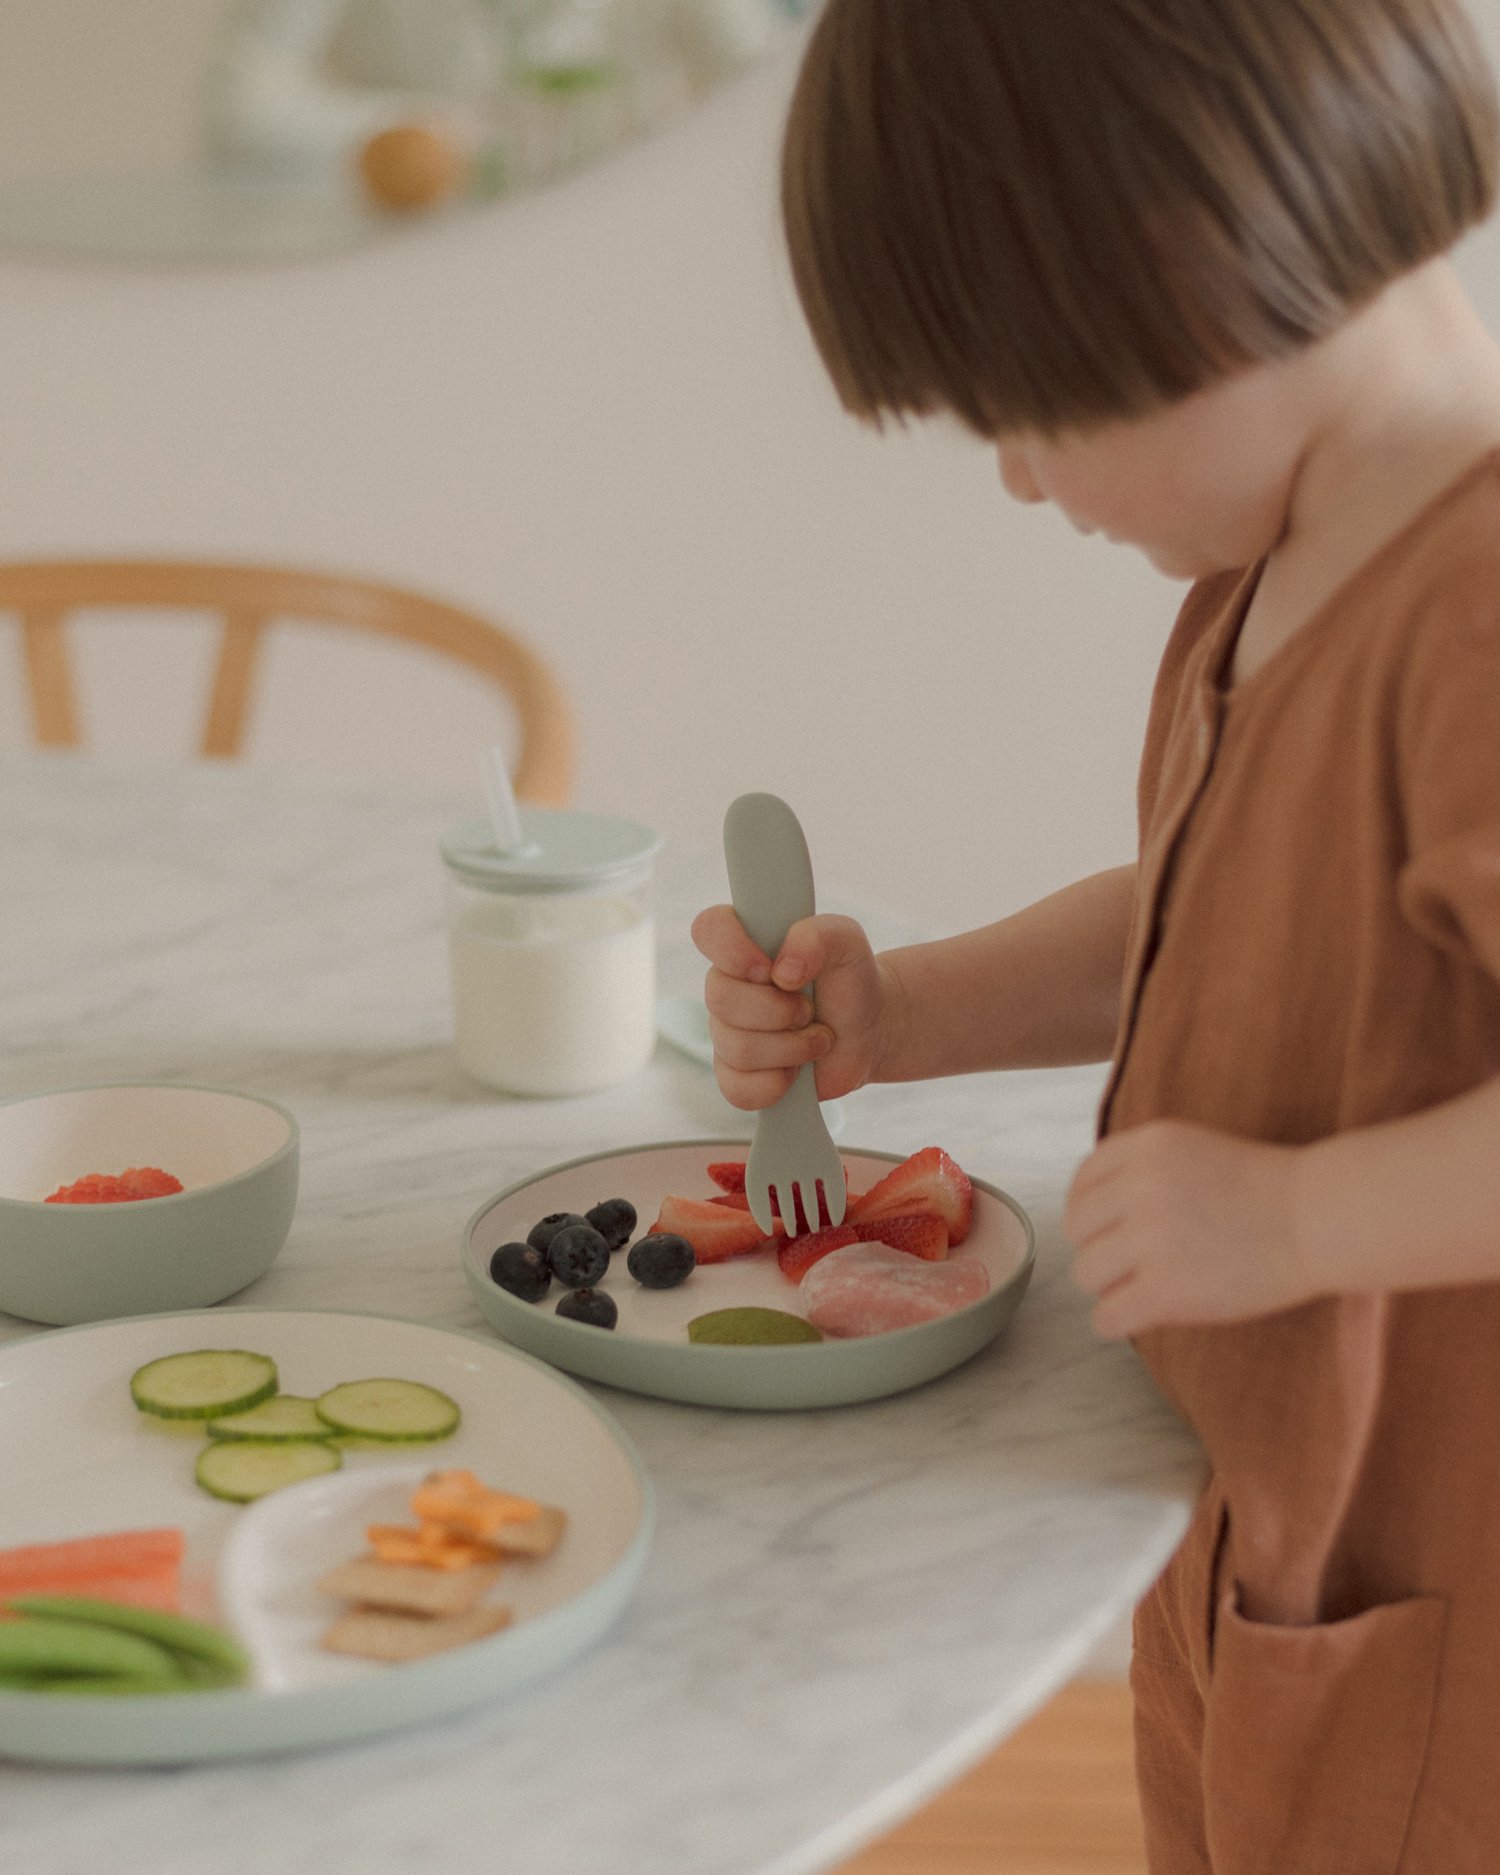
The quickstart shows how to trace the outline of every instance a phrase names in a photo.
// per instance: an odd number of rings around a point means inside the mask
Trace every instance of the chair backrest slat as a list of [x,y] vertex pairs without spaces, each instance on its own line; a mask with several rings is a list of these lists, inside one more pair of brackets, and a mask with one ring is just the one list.
[[268,620],[260,612],[225,609],[219,653],[200,750],[205,757],[224,758],[236,756],[242,747],[258,650]]
[[201,746],[205,755],[227,756],[239,753],[248,716],[259,647],[269,621],[285,617],[342,625],[425,647],[459,661],[501,691],[516,711],[522,738],[513,785],[519,798],[540,804],[564,806],[571,796],[574,750],[571,712],[551,668],[528,646],[500,624],[439,601],[373,581],[274,567],[181,562],[44,561],[0,564],[0,609],[20,614],[37,741],[48,746],[78,746],[81,737],[63,629],[65,616],[82,607],[209,609],[224,616],[224,629]]
[[53,747],[77,747],[82,739],[63,625],[68,609],[60,605],[33,604],[22,611],[22,632],[35,736],[39,745]]

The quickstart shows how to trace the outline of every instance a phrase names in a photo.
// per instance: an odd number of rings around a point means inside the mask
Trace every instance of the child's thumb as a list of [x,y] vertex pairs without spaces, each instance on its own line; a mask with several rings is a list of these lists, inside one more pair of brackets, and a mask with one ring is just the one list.
[[826,914],[802,920],[792,926],[776,958],[773,970],[773,981],[780,989],[791,990],[804,988],[829,971],[870,956],[870,943],[862,928],[852,919],[838,915]]

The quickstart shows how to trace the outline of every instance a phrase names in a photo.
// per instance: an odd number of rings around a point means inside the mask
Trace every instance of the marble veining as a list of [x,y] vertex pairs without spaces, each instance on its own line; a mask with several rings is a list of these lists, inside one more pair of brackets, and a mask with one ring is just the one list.
[[[1037,1277],[1009,1335],[953,1375],[909,1395],[842,1410],[774,1416],[685,1407],[592,1387],[639,1447],[658,1490],[659,1530],[639,1596],[602,1644],[553,1681],[453,1724],[300,1757],[168,1771],[92,1772],[0,1766],[0,1865],[36,1875],[407,1875],[466,1875],[513,1864],[533,1875],[805,1875],[830,1866],[921,1803],[1035,1708],[1154,1577],[1184,1526],[1201,1471],[1197,1450],[1127,1349],[1096,1344],[1067,1272],[1057,1219],[1070,1172],[1088,1146],[1100,1071],[1009,1074],[863,1091],[851,1099],[844,1143],[902,1152],[937,1142],[1026,1205],[1040,1233]],[[457,1254],[462,1224],[487,1195],[558,1160],[658,1139],[743,1133],[708,1073],[665,1045],[636,1081],[589,1097],[531,1102],[491,1095],[464,1079],[451,1058],[438,834],[473,803],[234,767],[154,767],[29,755],[0,762],[0,1097],[110,1078],[198,1080],[269,1094],[294,1109],[303,1129],[303,1185],[292,1236],[276,1267],[238,1300],[247,1306],[370,1310],[487,1334],[467,1296]],[[726,894],[716,854],[666,851],[659,903],[662,988],[687,993],[702,980],[686,929],[696,907]],[[829,897],[829,905],[864,913],[878,943],[912,937],[896,917]],[[0,1343],[37,1330],[0,1316]]]

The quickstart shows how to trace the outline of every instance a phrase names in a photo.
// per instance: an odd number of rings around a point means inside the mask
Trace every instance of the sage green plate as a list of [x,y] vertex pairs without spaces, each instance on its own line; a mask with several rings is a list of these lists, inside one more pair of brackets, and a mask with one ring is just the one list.
[[[972,1230],[952,1256],[983,1261],[992,1287],[979,1301],[938,1320],[876,1336],[799,1345],[742,1347],[690,1343],[686,1331],[690,1318],[720,1308],[749,1305],[800,1312],[797,1288],[782,1275],[773,1256],[760,1254],[700,1267],[676,1290],[647,1291],[628,1275],[622,1249],[600,1287],[616,1301],[620,1319],[609,1331],[556,1316],[557,1284],[539,1304],[525,1303],[492,1282],[488,1260],[501,1243],[523,1239],[538,1219],[564,1209],[581,1213],[607,1198],[625,1197],[638,1212],[637,1237],[649,1229],[664,1195],[709,1198],[719,1189],[706,1176],[709,1162],[747,1156],[746,1140],[711,1140],[661,1144],[584,1158],[554,1167],[506,1189],[480,1207],[465,1226],[461,1251],[469,1286],[485,1319],[509,1342],[573,1374],[658,1398],[712,1406],[783,1410],[840,1406],[879,1398],[927,1382],[965,1362],[1004,1330],[1021,1302],[1033,1268],[1035,1236],[1030,1220],[1014,1198],[977,1179]],[[902,1161],[899,1154],[841,1148],[851,1191],[864,1190]]]
[[[543,1364],[485,1337],[370,1315],[222,1308],[140,1318],[56,1332],[0,1347],[0,1387],[6,1436],[0,1451],[0,1548],[158,1526],[185,1532],[184,1611],[222,1620],[241,1635],[257,1664],[252,1686],[205,1693],[70,1697],[0,1689],[0,1758],[121,1765],[184,1763],[320,1746],[452,1715],[505,1695],[563,1666],[602,1635],[631,1597],[645,1561],[653,1518],[650,1484],[624,1433],[590,1396]],[[513,1610],[513,1625],[484,1639],[394,1667],[325,1653],[317,1639],[341,1606],[313,1589],[319,1574],[361,1552],[366,1521],[403,1521],[414,1470],[438,1467],[469,1467],[484,1481],[564,1508],[570,1524],[552,1557],[507,1568],[495,1597]],[[136,1412],[127,1389],[132,1371],[155,1356],[226,1345],[250,1348],[277,1361],[283,1391],[313,1395],[342,1380],[388,1374],[432,1384],[458,1401],[463,1417],[457,1433],[440,1443],[345,1450],[342,1471],[287,1488],[243,1509],[210,1498],[193,1484],[193,1463],[204,1439]]]

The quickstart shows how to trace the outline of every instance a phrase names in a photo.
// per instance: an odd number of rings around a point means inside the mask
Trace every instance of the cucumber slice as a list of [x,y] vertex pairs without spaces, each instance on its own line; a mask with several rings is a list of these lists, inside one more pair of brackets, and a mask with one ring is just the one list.
[[162,1357],[143,1366],[131,1376],[131,1395],[138,1409],[162,1418],[200,1420],[219,1418],[249,1409],[277,1392],[278,1376],[274,1362],[264,1355],[241,1350],[203,1350]]
[[423,1442],[443,1439],[453,1433],[460,1421],[460,1409],[450,1397],[425,1384],[390,1378],[378,1378],[340,1384],[321,1395],[315,1403],[318,1415],[333,1431],[383,1442]]
[[181,1672],[197,1680],[200,1668],[211,1668],[217,1683],[232,1683],[248,1675],[252,1661],[237,1641],[220,1629],[167,1612],[87,1597],[37,1594],[13,1597],[4,1605],[23,1614],[92,1623],[104,1629],[139,1635],[171,1651]]
[[314,1400],[300,1396],[276,1395],[245,1411],[209,1420],[207,1428],[210,1438],[226,1440],[248,1439],[277,1440],[331,1439],[334,1435],[333,1429],[319,1417]]
[[211,1442],[200,1455],[195,1468],[196,1483],[212,1496],[232,1503],[247,1503],[290,1484],[340,1469],[343,1461],[339,1450],[326,1440],[290,1441],[231,1440]]

